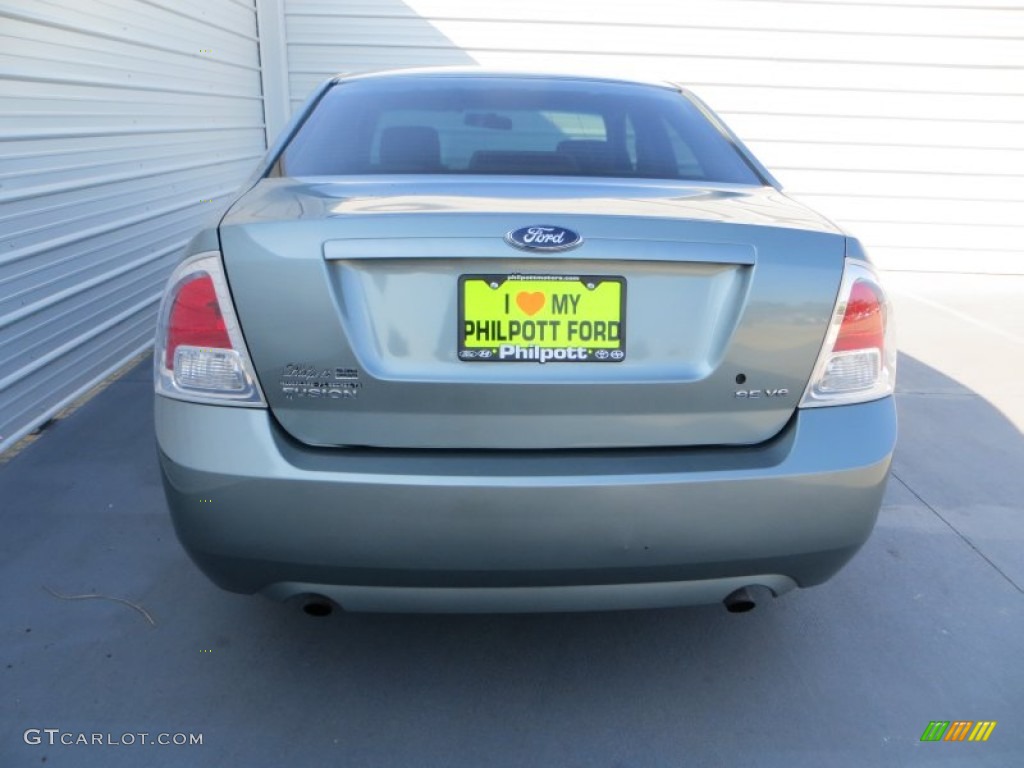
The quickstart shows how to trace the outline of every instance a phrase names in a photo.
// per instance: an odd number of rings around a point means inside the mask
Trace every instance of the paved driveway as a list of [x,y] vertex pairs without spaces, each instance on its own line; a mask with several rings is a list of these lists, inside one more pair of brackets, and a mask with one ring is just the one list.
[[[750,614],[728,615],[721,607],[598,614],[519,616],[388,616],[343,614],[320,620],[260,599],[223,593],[208,583],[183,556],[166,516],[154,457],[148,361],[125,376],[0,468],[0,766],[455,766],[1007,766],[1024,764],[1024,309],[1024,277],[890,275],[897,294],[902,348],[899,404],[902,432],[894,473],[877,530],[861,554],[829,585],[789,595]],[[920,736],[931,720],[998,720],[987,743],[921,743]],[[141,744],[140,732],[172,739],[201,734],[202,746]],[[83,734],[123,744],[60,745]],[[62,599],[96,592],[140,606],[102,599]],[[39,744],[26,744],[26,729],[39,729]]]

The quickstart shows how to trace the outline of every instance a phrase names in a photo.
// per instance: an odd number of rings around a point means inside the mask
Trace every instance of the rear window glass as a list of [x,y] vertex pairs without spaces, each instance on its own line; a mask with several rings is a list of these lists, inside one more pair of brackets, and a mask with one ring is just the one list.
[[286,148],[277,167],[281,175],[479,174],[629,177],[755,184],[762,183],[740,155],[689,100],[674,91],[660,87],[576,80],[469,77],[359,79],[334,86],[322,99]]

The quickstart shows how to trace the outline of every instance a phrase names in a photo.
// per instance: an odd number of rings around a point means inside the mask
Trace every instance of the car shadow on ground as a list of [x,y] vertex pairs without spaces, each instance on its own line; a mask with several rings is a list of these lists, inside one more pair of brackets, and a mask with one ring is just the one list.
[[[900,443],[880,523],[863,551],[827,585],[789,594],[748,614],[728,615],[721,606],[608,613],[466,616],[349,614],[312,618],[292,606],[219,591],[190,564],[173,536],[159,485],[151,425],[152,394],[145,363],[0,469],[4,538],[0,544],[0,592],[5,616],[0,654],[0,765],[138,766],[142,747],[29,745],[23,732],[33,727],[92,733],[203,733],[203,747],[145,747],[145,765],[276,765],[281,763],[384,766],[929,765],[944,759],[996,766],[1024,752],[1024,735],[1013,723],[1024,709],[1024,669],[1019,663],[1019,638],[1024,632],[1021,567],[1024,442],[1018,429],[984,399],[911,357],[901,359]],[[921,733],[935,719],[999,720],[986,744],[922,744]],[[86,593],[131,600],[152,615],[154,626],[129,605],[109,599],[64,599]]]

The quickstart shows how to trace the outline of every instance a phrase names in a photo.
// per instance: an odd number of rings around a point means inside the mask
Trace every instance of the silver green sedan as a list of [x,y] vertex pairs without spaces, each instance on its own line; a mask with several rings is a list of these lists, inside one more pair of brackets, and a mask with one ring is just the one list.
[[888,301],[858,241],[781,191],[775,180],[700,99],[672,84],[472,70],[418,70],[331,79],[313,95],[218,224],[197,235],[165,290],[155,349],[156,429],[165,490],[178,537],[199,568],[223,589],[301,602],[308,611],[548,611],[640,608],[721,602],[732,611],[748,610],[761,597],[819,584],[837,572],[866,541],[876,520],[897,435],[893,397],[895,358]]

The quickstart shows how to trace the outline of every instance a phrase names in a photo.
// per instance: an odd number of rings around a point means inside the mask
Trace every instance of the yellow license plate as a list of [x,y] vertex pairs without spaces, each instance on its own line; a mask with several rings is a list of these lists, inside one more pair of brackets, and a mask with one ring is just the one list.
[[626,280],[620,276],[539,275],[504,274],[500,275],[462,275],[459,279],[459,359],[470,362],[620,362],[626,358],[625,316]]

